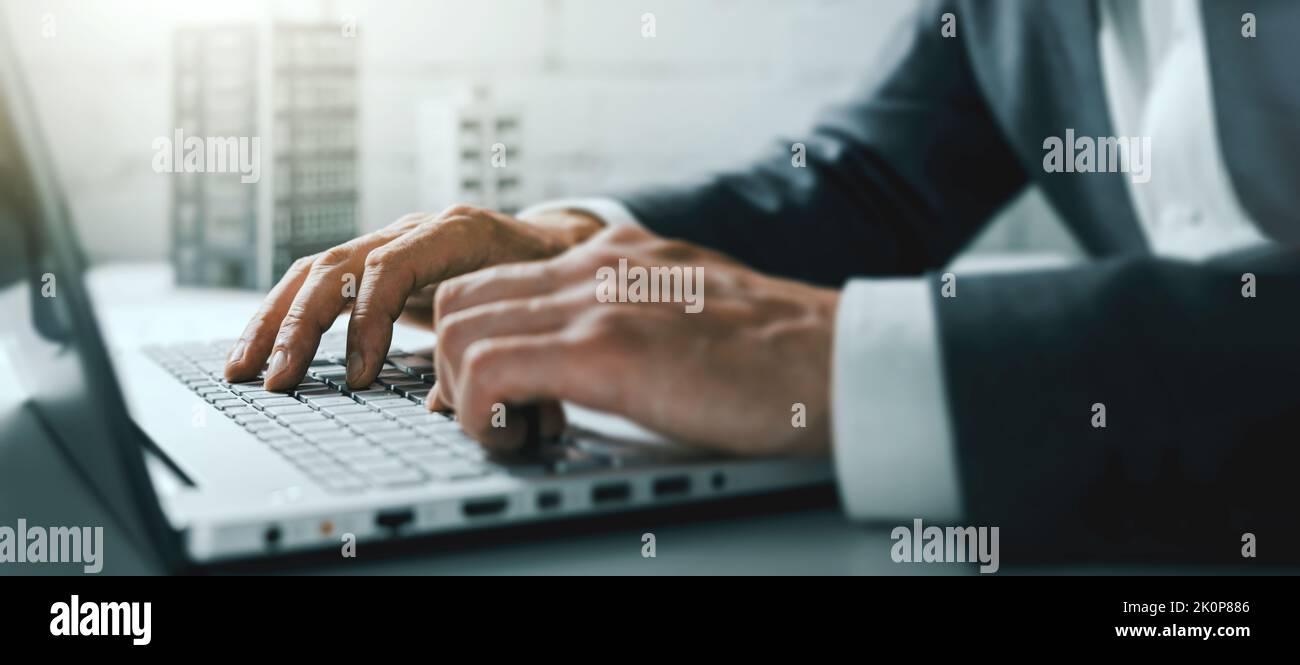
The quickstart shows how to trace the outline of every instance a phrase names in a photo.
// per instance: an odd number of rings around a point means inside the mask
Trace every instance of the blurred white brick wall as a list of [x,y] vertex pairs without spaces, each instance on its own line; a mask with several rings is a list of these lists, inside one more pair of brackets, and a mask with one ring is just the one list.
[[[582,195],[638,183],[674,179],[742,162],[782,137],[798,136],[825,102],[847,96],[871,65],[879,48],[916,4],[911,0],[378,0],[340,0],[336,2],[236,0],[178,2],[174,0],[6,0],[8,15],[89,252],[99,259],[157,259],[167,254],[167,178],[150,170],[152,139],[171,134],[170,59],[173,27],[194,22],[251,20],[268,14],[334,20],[355,16],[362,46],[362,227],[375,228],[417,208],[422,200],[417,173],[417,110],[421,102],[467,85],[488,85],[494,95],[526,104],[527,164],[546,166],[523,175],[544,196]],[[981,252],[1047,248],[1073,253],[1073,244],[1040,199],[1032,195],[1012,209],[977,243]],[[656,38],[641,37],[642,16],[654,13]],[[40,28],[52,15],[57,36],[45,39]]]

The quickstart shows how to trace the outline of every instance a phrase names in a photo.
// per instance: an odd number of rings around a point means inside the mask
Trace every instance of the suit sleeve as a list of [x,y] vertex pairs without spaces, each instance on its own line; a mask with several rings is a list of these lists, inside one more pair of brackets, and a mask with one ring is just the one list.
[[[616,195],[642,224],[659,234],[716,248],[762,271],[836,287],[852,276],[916,274],[945,262],[1004,204],[1024,186],[1027,177],[991,114],[973,76],[961,38],[942,38],[940,30],[944,4],[928,3],[902,32],[856,101],[825,112],[808,135],[779,143],[768,156],[747,169],[712,176],[699,183]],[[795,166],[795,143],[805,146],[806,166]]]
[[[1243,537],[1254,536],[1258,562],[1297,561],[1297,523],[1300,414],[1300,249],[1271,248],[1194,264],[1145,257],[1113,260],[1063,271],[958,277],[955,297],[935,299],[966,519],[972,524],[1001,526],[1003,561],[1105,556],[1125,560],[1243,562]],[[1247,273],[1254,277],[1255,298],[1243,296]]]

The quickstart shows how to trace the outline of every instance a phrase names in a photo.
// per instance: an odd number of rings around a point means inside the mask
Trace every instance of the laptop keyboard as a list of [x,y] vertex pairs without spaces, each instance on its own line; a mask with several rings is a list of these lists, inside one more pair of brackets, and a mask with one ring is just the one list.
[[606,465],[611,461],[570,449],[548,459],[524,460],[507,468],[488,459],[478,443],[464,434],[451,416],[427,411],[423,400],[436,382],[430,352],[412,353],[391,349],[384,368],[372,385],[356,391],[347,388],[342,336],[326,336],[303,381],[289,393],[264,391],[261,380],[232,384],[223,379],[226,355],[234,341],[148,347],[144,352],[224,416],[232,419],[332,493],[356,493],[374,489],[474,480],[502,473],[561,473]]

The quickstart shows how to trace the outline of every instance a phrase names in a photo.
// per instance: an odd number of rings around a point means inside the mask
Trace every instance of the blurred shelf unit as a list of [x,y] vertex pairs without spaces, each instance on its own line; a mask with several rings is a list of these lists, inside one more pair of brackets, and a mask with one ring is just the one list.
[[492,101],[485,87],[472,89],[423,102],[419,107],[417,156],[419,187],[422,209],[435,211],[457,203],[478,205],[513,214],[536,198],[528,187],[527,166],[522,105]]
[[298,23],[267,21],[256,24],[181,28],[175,34],[174,108],[176,127],[187,137],[243,137],[260,139],[260,177],[256,183],[243,183],[239,173],[175,173],[172,190],[172,254],[178,280],[182,284],[263,289],[273,284],[297,257],[319,252],[356,236],[359,210],[358,73],[357,37],[344,35],[336,23]]

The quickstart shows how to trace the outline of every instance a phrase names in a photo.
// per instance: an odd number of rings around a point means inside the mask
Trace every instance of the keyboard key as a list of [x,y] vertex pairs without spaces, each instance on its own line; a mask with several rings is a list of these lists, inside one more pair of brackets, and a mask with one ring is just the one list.
[[254,433],[273,430],[283,430],[282,425],[264,417],[260,419],[250,419],[246,422],[242,423],[247,430]]
[[[314,439],[318,448],[336,455],[362,455],[364,451],[375,449],[376,447],[362,439]],[[309,433],[308,437],[315,437],[318,433]]]
[[403,396],[407,396],[408,392],[419,390],[427,392],[428,386],[423,383],[403,383],[399,384],[393,384],[389,386],[389,389],[398,394]]
[[302,411],[296,410],[284,413],[272,414],[265,414],[269,417],[275,418],[281,425],[288,426],[296,423],[313,422],[328,422],[328,418],[312,411],[306,407],[302,407]]
[[348,396],[353,396],[355,393],[377,391],[386,391],[388,387],[383,384],[375,382],[363,388],[353,390],[347,386],[345,382],[340,382],[339,386],[338,386],[341,393]]
[[309,444],[299,439],[300,440],[282,441],[274,442],[270,444],[277,452],[287,460],[292,461],[295,456],[306,455],[312,453],[318,453],[319,451]]
[[355,431],[373,441],[381,442],[385,439],[408,435],[410,431],[395,421],[387,420],[359,423],[349,426]]
[[253,381],[250,382],[231,384],[230,389],[237,394],[241,394],[245,392],[259,391],[264,389],[262,381]]
[[418,375],[432,370],[434,365],[431,354],[428,356],[419,355],[389,356],[388,361],[398,368],[409,374]]
[[254,432],[257,437],[264,441],[268,441],[291,439],[295,439],[299,438],[286,428],[278,426],[274,429],[265,429]]
[[253,406],[271,413],[277,413],[271,409],[283,407],[299,407],[308,408],[301,402],[290,397],[281,396],[273,398],[253,400]]
[[428,477],[417,469],[411,468],[402,468],[400,469],[385,469],[369,471],[364,474],[367,479],[378,485],[389,487],[401,487],[422,484],[428,481]]
[[299,399],[303,399],[313,397],[324,397],[337,396],[341,395],[338,391],[323,384],[318,384],[312,387],[303,389],[295,389],[292,394]]
[[435,479],[455,481],[484,477],[489,474],[489,470],[486,466],[477,463],[461,461],[453,461],[428,470]]
[[314,448],[313,449],[304,451],[296,452],[288,456],[289,461],[297,465],[306,465],[316,467],[329,467],[338,463],[332,456]]
[[335,449],[358,448],[370,448],[370,442],[346,430],[318,430],[302,435],[323,451],[335,451]]
[[304,434],[315,432],[336,430],[341,428],[342,426],[330,420],[327,419],[322,421],[296,422],[290,424],[290,429],[297,433]]
[[422,404],[432,390],[428,385],[420,389],[404,390],[404,396],[413,402],[418,404]]
[[448,451],[431,449],[423,451],[404,451],[400,456],[423,468],[434,468],[442,466],[457,459],[457,458]]
[[302,470],[312,476],[347,476],[354,475],[347,467],[332,460],[314,460],[295,464]]
[[240,394],[240,397],[246,401],[250,401],[262,399],[275,398],[282,398],[286,396],[282,393],[278,393],[262,390],[257,390],[255,391],[247,391]]
[[457,424],[449,420],[441,414],[427,411],[427,409],[421,409],[424,413],[405,415],[399,415],[397,419],[402,424],[413,427],[437,426],[441,426],[445,425],[458,428]]
[[402,462],[378,447],[371,446],[364,448],[346,448],[332,449],[330,452],[343,462],[351,466],[358,468],[366,467],[403,466]]
[[350,398],[340,395],[337,392],[330,395],[312,396],[308,396],[305,401],[314,408],[319,409],[323,407],[338,406],[358,406],[356,402]]
[[245,402],[239,399],[219,399],[212,402],[212,405],[219,410],[223,410],[234,408],[241,408],[245,406]]
[[407,433],[397,434],[386,439],[381,444],[388,448],[398,450],[422,450],[443,449],[447,447],[443,444],[437,442],[429,438]]
[[290,424],[312,422],[331,422],[328,417],[312,410],[308,407],[304,406],[292,407],[300,410],[283,413],[274,414],[277,420],[283,423]]
[[349,401],[349,405],[331,406],[321,408],[320,412],[332,417],[336,417],[347,414],[371,413],[375,412],[366,406]]
[[412,404],[408,401],[402,400],[403,403],[397,406],[390,406],[381,404],[379,407],[385,415],[391,418],[418,417],[422,417],[430,413],[427,409],[421,406]]
[[316,481],[321,484],[323,488],[330,492],[343,494],[364,491],[368,486],[365,481],[358,477],[351,475],[328,475],[315,478]]
[[381,422],[385,420],[384,416],[378,412],[367,410],[368,411],[355,413],[332,414],[337,421],[351,425],[373,422]]

